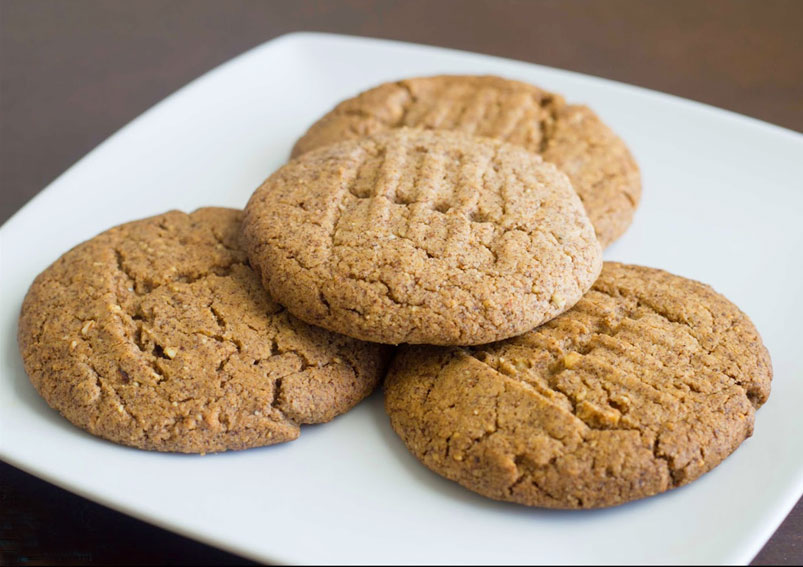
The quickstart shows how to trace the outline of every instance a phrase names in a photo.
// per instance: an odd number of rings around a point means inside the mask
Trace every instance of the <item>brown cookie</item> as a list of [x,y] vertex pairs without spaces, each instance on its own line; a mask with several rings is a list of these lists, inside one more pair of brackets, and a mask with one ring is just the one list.
[[261,446],[296,439],[300,424],[325,422],[350,409],[373,390],[382,372],[383,349],[310,326],[292,317],[266,294],[238,242],[241,211],[207,207],[188,215],[177,211],[115,227],[69,251],[36,278],[23,303],[18,336],[21,353],[31,381],[46,401],[74,424],[98,436],[130,446],[159,451],[208,452]]
[[399,350],[386,379],[386,407],[393,427],[414,455],[430,469],[490,498],[552,508],[592,508],[616,505],[686,484],[719,464],[752,433],[755,410],[768,399],[772,373],[769,355],[752,323],[739,309],[708,286],[655,269],[607,262],[596,284],[570,311],[542,326],[514,339],[473,348],[405,347]]
[[243,241],[252,264],[275,299],[304,321],[358,338],[383,343],[478,344],[518,335],[570,308],[591,285],[601,268],[601,252],[590,223],[565,175],[518,146],[452,132],[398,129],[313,150],[281,168],[256,191],[247,206],[243,223]]
[[293,158],[320,146],[400,127],[455,130],[470,134],[491,137],[522,146],[555,164],[567,174],[583,202],[603,248],[621,236],[630,224],[641,195],[640,173],[633,157],[623,142],[588,107],[566,104],[561,96],[522,82],[491,76],[437,76],[410,79],[380,85],[341,103],[312,126],[297,142],[292,153]]

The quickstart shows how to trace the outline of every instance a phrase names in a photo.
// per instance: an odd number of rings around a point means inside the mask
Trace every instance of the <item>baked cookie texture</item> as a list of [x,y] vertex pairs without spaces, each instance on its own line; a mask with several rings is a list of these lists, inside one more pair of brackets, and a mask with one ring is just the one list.
[[249,448],[291,440],[299,436],[299,424],[325,422],[350,409],[373,390],[383,371],[384,349],[307,325],[293,317],[266,294],[238,242],[241,211],[207,207],[188,215],[176,211],[115,227],[69,251],[36,278],[24,301],[19,322],[19,345],[28,376],[44,399],[74,424],[98,436],[130,446],[160,451],[207,452]]
[[772,373],[769,355],[752,323],[739,309],[708,286],[655,269],[607,262],[592,289],[569,311],[545,325],[510,340],[472,348],[402,347],[392,364],[385,384],[386,406],[393,427],[414,455],[432,470],[490,498],[549,508],[593,508],[617,505],[686,484],[716,466],[752,434],[755,412],[768,398]]
[[242,238],[250,259],[270,293],[293,314],[310,323],[360,339],[383,343],[480,344],[520,334],[570,308],[592,284],[601,268],[601,251],[592,227],[566,176],[520,147],[489,139],[442,131],[399,129],[310,151],[277,171],[254,193],[245,210]]
[[604,124],[594,112],[585,106],[567,104],[561,96],[522,82],[491,76],[436,76],[409,79],[381,85],[342,102],[312,126],[295,144],[291,155],[295,157],[320,146],[400,127],[455,130],[474,135],[491,137],[519,145],[542,156],[544,160],[554,164],[567,174],[583,202],[603,248],[621,236],[630,224],[641,195],[641,182],[638,166],[624,142]]

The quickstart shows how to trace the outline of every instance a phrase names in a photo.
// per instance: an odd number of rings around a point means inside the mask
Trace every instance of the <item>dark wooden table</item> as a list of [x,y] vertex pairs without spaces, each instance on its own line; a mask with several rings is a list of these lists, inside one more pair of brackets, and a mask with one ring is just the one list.
[[[4,221],[70,165],[134,117],[197,76],[249,48],[290,31],[313,30],[396,39],[486,53],[598,75],[713,104],[800,131],[803,124],[803,0],[649,2],[640,0],[592,1],[487,0],[331,1],[174,0],[170,1],[0,0],[0,221]],[[0,564],[239,564],[247,561],[111,511],[0,462]],[[753,564],[803,564],[803,504],[799,503],[756,559]]]

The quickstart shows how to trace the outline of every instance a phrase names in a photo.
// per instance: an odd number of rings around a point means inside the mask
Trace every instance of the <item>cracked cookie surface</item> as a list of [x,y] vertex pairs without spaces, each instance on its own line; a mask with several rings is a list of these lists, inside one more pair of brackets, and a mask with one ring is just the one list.
[[398,129],[357,140],[334,144],[307,153],[278,170],[254,194],[246,207],[243,225],[243,242],[253,266],[260,272],[265,286],[278,301],[304,321],[361,339],[382,343],[479,344],[518,335],[570,308],[592,284],[601,267],[601,251],[588,218],[564,174],[518,146],[452,132]]
[[151,450],[187,452],[209,452],[268,445],[297,438],[300,424],[325,422],[350,409],[373,390],[383,372],[384,349],[307,325],[293,317],[266,294],[238,242],[242,211],[207,207],[189,214],[176,211],[115,227],[70,250],[35,279],[24,301],[19,322],[19,345],[27,373],[42,397],[76,426],[115,442]]
[[312,126],[293,148],[292,156],[296,157],[316,147],[400,127],[455,130],[470,134],[495,138],[522,146],[554,164],[567,174],[582,200],[603,248],[621,236],[630,224],[641,195],[641,181],[638,167],[624,142],[604,124],[594,112],[585,106],[566,104],[562,97],[526,83],[493,76],[447,76],[415,78],[383,84],[342,102]]
[[752,323],[736,306],[704,284],[650,268],[606,262],[597,283],[571,310],[537,329],[506,341],[472,348],[402,347],[395,358],[385,382],[386,406],[393,427],[413,454],[430,469],[470,489],[491,498],[550,508],[590,508],[610,506],[653,495],[692,481],[721,462],[752,434],[755,412],[768,398],[772,373],[769,355]]

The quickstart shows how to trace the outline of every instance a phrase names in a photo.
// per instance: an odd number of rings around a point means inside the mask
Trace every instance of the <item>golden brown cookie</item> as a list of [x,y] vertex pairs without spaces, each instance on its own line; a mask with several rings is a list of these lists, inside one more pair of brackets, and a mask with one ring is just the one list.
[[430,469],[490,498],[552,508],[592,508],[616,505],[686,484],[716,466],[752,434],[755,410],[768,399],[772,373],[769,355],[752,323],[739,309],[708,286],[655,269],[607,262],[593,288],[569,311],[537,329],[510,340],[472,348],[402,347],[392,364],[386,382],[386,407],[393,427],[414,455]]
[[640,171],[627,147],[588,107],[576,105],[567,105],[561,96],[522,82],[491,76],[436,76],[410,79],[380,85],[341,103],[312,126],[293,148],[292,156],[296,157],[316,147],[400,127],[455,130],[470,134],[492,137],[522,146],[555,164],[567,174],[583,202],[603,248],[621,236],[630,224],[641,195]]
[[269,292],[293,314],[310,323],[358,338],[381,343],[480,344],[520,334],[570,308],[591,285],[601,268],[601,252],[590,223],[565,175],[518,146],[452,132],[398,129],[313,150],[281,168],[255,192],[246,208],[242,237],[250,259]]
[[176,211],[115,227],[69,251],[36,278],[24,301],[19,323],[19,346],[30,380],[46,401],[74,424],[98,436],[130,446],[159,451],[208,452],[261,446],[296,439],[300,424],[325,422],[350,409],[373,390],[383,370],[383,349],[310,326],[292,317],[266,294],[238,242],[241,211],[207,207],[188,215]]

